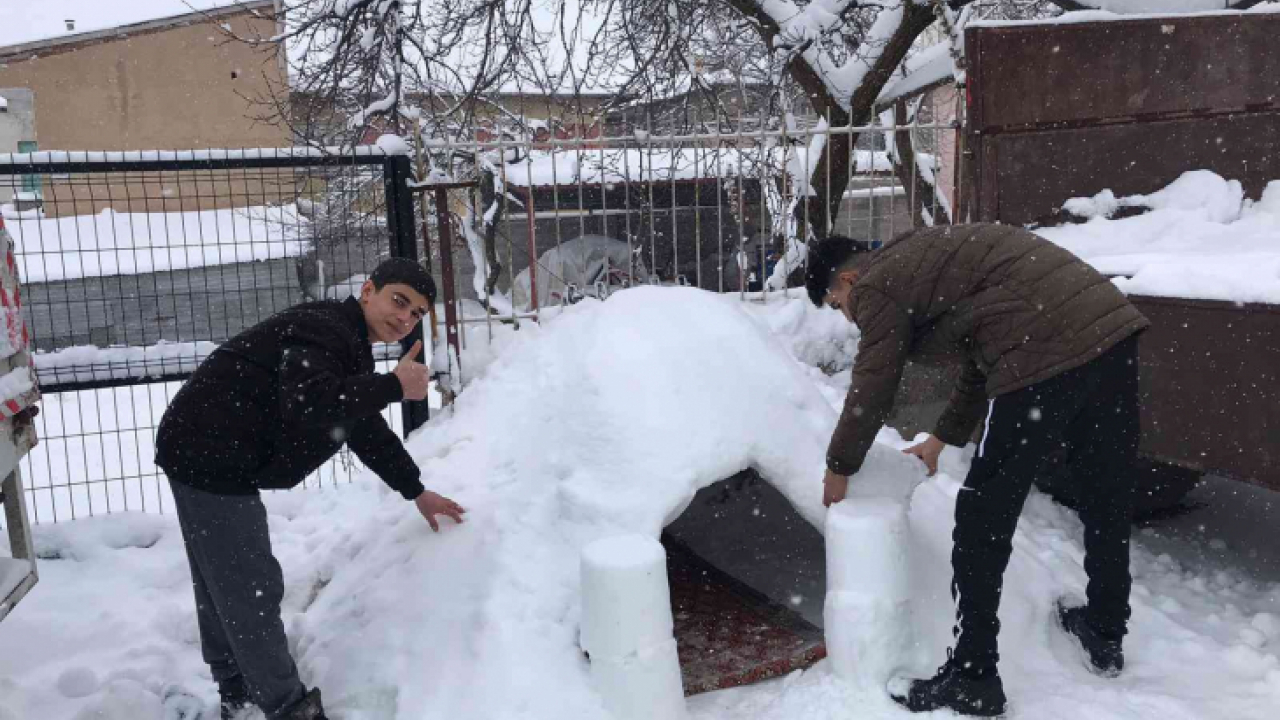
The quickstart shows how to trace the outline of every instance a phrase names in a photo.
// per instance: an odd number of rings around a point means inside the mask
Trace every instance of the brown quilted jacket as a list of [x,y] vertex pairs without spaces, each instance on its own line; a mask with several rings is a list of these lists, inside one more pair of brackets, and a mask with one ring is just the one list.
[[992,224],[974,224],[925,229],[905,234],[874,253],[846,300],[861,334],[850,390],[828,450],[828,469],[843,476],[856,473],[891,408],[906,362],[964,362],[964,369],[933,435],[951,445],[964,445],[983,416],[987,399],[1037,383],[1094,359],[1120,341],[1150,325],[1148,321],[1108,279],[1069,252],[1023,229]]

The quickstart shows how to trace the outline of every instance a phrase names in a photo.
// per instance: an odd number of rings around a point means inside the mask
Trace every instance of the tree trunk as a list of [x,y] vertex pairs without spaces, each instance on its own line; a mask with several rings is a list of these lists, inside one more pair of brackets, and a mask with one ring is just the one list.
[[[805,92],[818,116],[829,119],[831,127],[838,128],[869,121],[877,97],[916,39],[935,19],[933,7],[903,0],[905,4],[902,21],[890,37],[845,106],[831,91],[818,71],[799,52],[787,67],[789,74]],[[817,161],[812,167],[810,181],[814,194],[796,208],[801,237],[826,237],[837,218],[850,175],[850,165],[858,137],[857,133],[830,134]],[[752,21],[766,46],[772,47],[780,28],[770,15],[764,12],[758,0],[726,0],[730,5]]]

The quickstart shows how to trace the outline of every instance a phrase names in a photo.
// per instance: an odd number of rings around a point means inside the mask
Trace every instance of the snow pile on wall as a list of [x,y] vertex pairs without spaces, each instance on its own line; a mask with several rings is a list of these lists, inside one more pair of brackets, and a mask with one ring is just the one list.
[[[1093,197],[1072,199],[1063,206],[1069,213],[1089,219],[1086,223],[1039,229],[1035,232],[1075,253],[1106,274],[1124,276],[1116,279],[1117,286],[1131,294],[1242,302],[1280,303],[1280,180],[1269,183],[1258,200],[1246,199],[1241,185],[1206,170],[1188,172],[1157,193],[1118,198],[1108,189]],[[1131,207],[1148,208],[1144,214],[1120,219],[1109,218],[1119,209]]]

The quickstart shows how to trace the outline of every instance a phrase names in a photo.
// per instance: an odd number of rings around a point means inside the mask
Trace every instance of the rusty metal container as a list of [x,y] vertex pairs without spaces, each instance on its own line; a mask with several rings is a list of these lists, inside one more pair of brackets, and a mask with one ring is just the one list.
[[[1275,50],[1280,31],[1280,14],[1230,14],[1071,23],[970,27],[966,37],[969,73],[966,163],[971,219],[1026,225],[1053,221],[1064,201],[1110,189],[1118,196],[1158,191],[1188,170],[1205,169],[1242,182],[1248,195],[1258,197],[1266,183],[1280,178],[1280,54]],[[1143,438],[1140,450],[1149,469],[1164,469],[1173,486],[1187,485],[1202,473],[1214,473],[1280,491],[1280,306],[1136,296],[1131,299],[1154,323],[1142,341]],[[947,397],[944,378],[918,379],[909,400],[931,409]]]
[[1276,52],[1276,38],[1280,38],[1280,14],[1253,13],[1137,19],[1101,22],[973,27],[965,34],[968,71],[967,164],[974,220],[1027,224],[1051,219],[1066,199],[1112,189],[1117,196],[1155,192],[1189,169],[1208,169],[1242,182],[1248,195],[1256,198],[1268,181],[1280,178],[1280,53]]

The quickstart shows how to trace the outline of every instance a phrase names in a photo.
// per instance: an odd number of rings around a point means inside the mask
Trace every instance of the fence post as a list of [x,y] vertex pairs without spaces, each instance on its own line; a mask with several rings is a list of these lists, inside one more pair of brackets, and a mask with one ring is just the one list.
[[456,291],[452,255],[452,246],[453,242],[450,215],[448,207],[448,189],[455,186],[442,186],[435,187],[435,200],[441,262],[442,290],[445,309],[447,350],[456,366],[445,368],[451,373],[457,373],[456,377],[451,378],[451,383],[454,388],[461,388],[462,376],[461,364],[460,327],[458,315],[458,300]]
[[[383,165],[384,171],[387,223],[390,240],[390,255],[418,261],[417,245],[414,228],[414,195],[408,184],[413,175],[409,156],[389,156]],[[426,423],[429,418],[428,401],[406,401],[402,403],[403,420],[406,435]],[[420,322],[412,332],[401,341],[401,353],[407,352],[415,342],[423,339],[422,326]],[[430,349],[423,353],[430,358]]]

